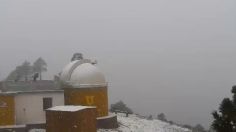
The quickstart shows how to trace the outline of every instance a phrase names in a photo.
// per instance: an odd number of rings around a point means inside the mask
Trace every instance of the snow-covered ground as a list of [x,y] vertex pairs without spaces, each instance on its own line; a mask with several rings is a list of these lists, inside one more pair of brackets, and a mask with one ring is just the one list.
[[117,116],[120,127],[118,129],[108,130],[99,129],[98,132],[191,132],[190,130],[183,128],[180,127],[175,125],[171,125],[168,123],[163,122],[159,120],[154,119],[152,120],[143,119],[135,115],[129,115],[129,117],[125,117],[125,115],[120,114]]
[[[126,116],[122,114],[118,114],[117,116],[120,127],[116,129],[111,129],[107,130],[103,129],[99,129],[98,132],[191,132],[191,131],[185,128],[182,128],[178,126],[174,125],[170,125],[169,123],[163,122],[159,120],[154,119],[152,120],[142,119],[144,118],[139,117],[136,115],[129,115],[129,117],[124,117]],[[29,131],[31,132],[45,132],[45,130],[35,129],[33,130]]]

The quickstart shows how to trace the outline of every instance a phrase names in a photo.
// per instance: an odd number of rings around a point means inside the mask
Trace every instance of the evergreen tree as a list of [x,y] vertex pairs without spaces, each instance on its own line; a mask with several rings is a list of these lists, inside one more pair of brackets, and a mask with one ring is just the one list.
[[119,111],[126,112],[130,114],[134,113],[133,112],[129,107],[127,107],[125,103],[122,102],[124,101],[120,101],[114,104],[111,104],[111,108],[110,111],[112,112]]
[[42,72],[48,71],[47,70],[47,64],[41,57],[39,58],[34,62],[33,67],[34,72],[35,72],[39,73],[39,77],[41,81],[42,79]]
[[167,121],[166,117],[164,113],[159,113],[161,114],[157,115],[157,119],[162,121],[167,122]]
[[201,124],[197,124],[193,129],[193,132],[206,132],[206,130],[204,128]]
[[10,73],[7,77],[6,80],[9,81],[13,81],[11,80],[15,81],[18,81],[19,80],[19,76],[17,74],[16,70],[14,70],[11,72]]
[[233,94],[233,103],[236,107],[236,86],[233,86],[231,91]]
[[18,80],[19,82],[19,80],[24,78],[25,81],[28,81],[29,77],[32,73],[32,67],[28,61],[25,61],[25,62],[15,68],[15,70],[14,70],[10,73],[6,79],[7,80],[13,81],[11,80],[13,80],[17,82]]
[[187,128],[191,130],[194,128],[190,125],[186,124],[181,127]]
[[20,66],[18,66],[16,72],[17,70],[18,75],[23,76],[25,79],[25,81],[28,81],[28,77],[32,72],[32,68],[30,64],[30,62],[26,61]]
[[233,94],[233,98],[232,100],[228,98],[223,99],[223,100],[220,105],[219,110],[219,112],[215,111],[212,113],[214,120],[212,124],[212,128],[218,132],[236,132],[236,99],[236,86],[233,86],[232,91],[231,91]]
[[153,120],[153,119],[152,115],[149,115],[147,119],[149,120]]

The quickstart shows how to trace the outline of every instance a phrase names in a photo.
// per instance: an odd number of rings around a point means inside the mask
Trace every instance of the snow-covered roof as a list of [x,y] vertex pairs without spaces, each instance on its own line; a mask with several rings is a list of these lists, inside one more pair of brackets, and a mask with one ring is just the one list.
[[7,125],[3,126],[0,126],[0,129],[6,129],[19,128],[25,128],[27,126],[25,125]]
[[71,85],[74,87],[80,87],[78,88],[93,86],[106,86],[106,82],[105,77],[101,71],[94,65],[93,65],[91,61],[86,59],[81,59],[83,60],[76,60],[69,63],[62,71],[61,76],[60,78],[63,83]]
[[73,112],[78,111],[89,108],[97,108],[93,106],[79,106],[69,105],[65,105],[63,106],[57,106],[47,109],[49,111],[62,111]]
[[10,81],[4,81],[0,83],[0,88],[2,91],[3,92],[8,92],[13,91],[11,92],[18,91],[22,91],[26,92],[31,91],[38,91],[55,90],[60,90],[59,83],[56,82],[52,80],[39,80],[37,81],[25,81],[27,82],[23,81],[17,81],[19,82]]
[[31,94],[46,93],[62,93],[65,91],[61,90],[35,90],[33,91],[14,91],[0,92],[0,95],[11,95],[26,94]]

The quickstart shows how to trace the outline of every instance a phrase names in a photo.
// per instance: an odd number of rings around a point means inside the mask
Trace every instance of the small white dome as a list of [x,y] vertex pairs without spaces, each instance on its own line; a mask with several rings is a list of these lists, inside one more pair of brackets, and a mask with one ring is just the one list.
[[102,86],[106,85],[106,81],[104,76],[102,72],[95,66],[93,64],[92,65],[90,60],[75,60],[77,61],[73,61],[66,66],[63,70],[61,74],[61,78],[62,82],[69,84],[75,87],[81,87],[98,86]]

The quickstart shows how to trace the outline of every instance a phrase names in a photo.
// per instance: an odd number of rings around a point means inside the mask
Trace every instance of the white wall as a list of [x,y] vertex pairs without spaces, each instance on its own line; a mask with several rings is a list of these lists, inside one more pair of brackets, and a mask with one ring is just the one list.
[[39,93],[21,93],[15,96],[15,104],[16,124],[22,124],[41,123],[45,123],[46,121],[45,112],[43,109],[43,98],[48,97],[54,98],[53,99],[53,106],[62,105],[64,105],[64,93],[62,92],[43,92]]

